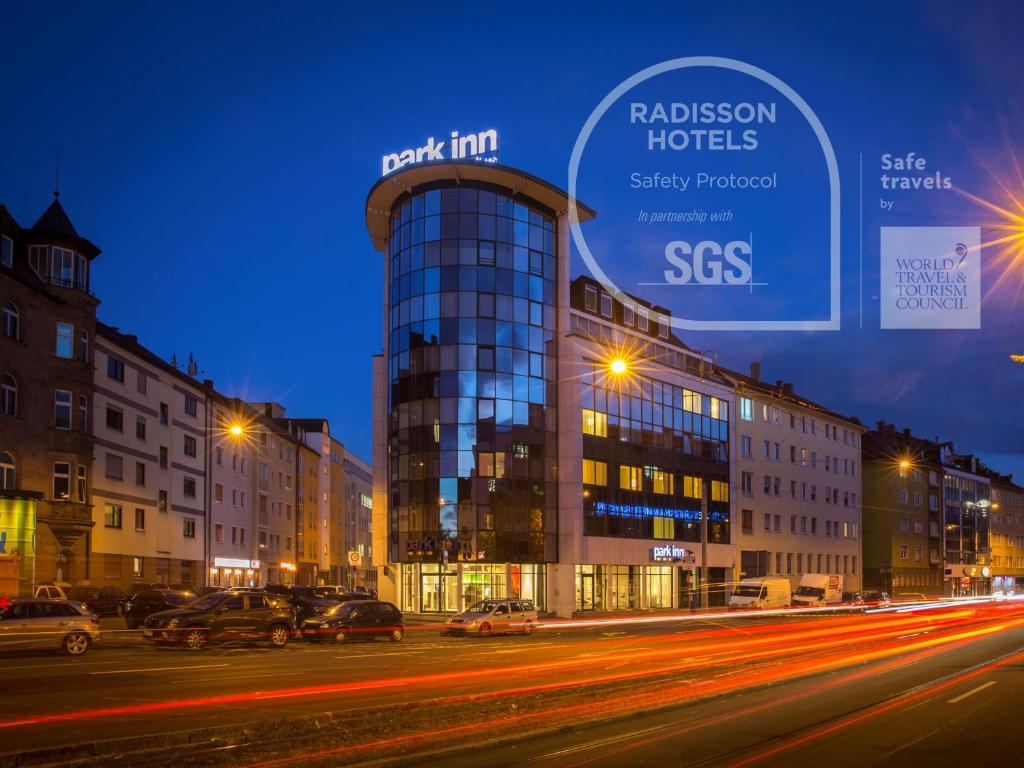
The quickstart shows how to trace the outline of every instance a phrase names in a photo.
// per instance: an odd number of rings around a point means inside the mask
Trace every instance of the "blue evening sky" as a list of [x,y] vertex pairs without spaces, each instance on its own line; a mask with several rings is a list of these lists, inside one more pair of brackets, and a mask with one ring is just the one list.
[[[791,380],[803,394],[871,424],[879,418],[948,440],[1024,478],[1021,407],[1024,367],[1009,362],[1010,352],[1024,352],[1024,324],[1016,298],[1024,265],[996,286],[1005,267],[987,250],[982,331],[879,331],[877,262],[879,225],[994,224],[997,218],[955,192],[898,194],[893,214],[879,212],[878,161],[882,152],[918,152],[964,191],[1005,202],[998,180],[1024,193],[1011,153],[1024,154],[1024,62],[1019,43],[1024,11],[1015,3],[864,3],[428,4],[268,3],[32,3],[5,3],[0,65],[6,76],[0,110],[0,200],[28,227],[51,201],[56,154],[62,155],[62,201],[79,231],[104,249],[93,272],[102,320],[133,334],[162,357],[196,355],[203,373],[227,394],[280,402],[296,417],[326,416],[345,445],[370,459],[371,355],[381,350],[381,261],[366,236],[363,213],[366,192],[379,176],[381,155],[450,131],[500,130],[501,160],[565,187],[570,148],[589,113],[611,88],[635,72],[665,59],[702,54],[739,58],[774,73],[803,96],[819,115],[836,149],[842,179],[843,251],[843,330],[838,333],[701,333],[684,337],[696,349],[715,349],[721,362],[739,368],[759,358],[766,378]],[[864,153],[864,329],[859,329],[858,158]],[[628,204],[626,189],[594,187],[595,204],[609,221]]]

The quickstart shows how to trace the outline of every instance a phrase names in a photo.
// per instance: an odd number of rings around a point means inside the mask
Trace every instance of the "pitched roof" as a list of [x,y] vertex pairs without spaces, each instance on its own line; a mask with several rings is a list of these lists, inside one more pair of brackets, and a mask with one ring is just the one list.
[[31,229],[78,238],[78,234],[64,209],[59,202],[59,198],[55,198]]
[[56,238],[60,243],[69,243],[79,252],[91,259],[100,253],[100,249],[87,239],[79,235],[60,202],[56,196],[53,201],[30,229],[26,233],[31,240]]

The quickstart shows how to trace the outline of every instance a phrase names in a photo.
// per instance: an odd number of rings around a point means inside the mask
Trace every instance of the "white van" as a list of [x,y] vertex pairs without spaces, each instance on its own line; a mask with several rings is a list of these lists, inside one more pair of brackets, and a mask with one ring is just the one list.
[[843,584],[843,575],[804,574],[799,586],[793,595],[792,601],[794,606],[823,606],[842,602]]
[[789,580],[785,578],[754,578],[742,580],[738,585],[729,599],[729,609],[767,609],[788,607],[791,602],[791,592]]

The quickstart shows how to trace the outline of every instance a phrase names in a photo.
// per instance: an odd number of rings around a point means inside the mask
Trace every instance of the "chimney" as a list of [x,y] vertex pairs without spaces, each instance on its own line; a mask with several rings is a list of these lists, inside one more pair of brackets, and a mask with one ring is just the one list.
[[761,365],[760,361],[750,362],[750,378],[758,382],[760,381],[761,373]]
[[879,420],[877,423],[877,430],[880,435],[884,435],[885,431],[886,423],[884,420]]
[[903,431],[903,436],[905,440],[909,442],[911,438],[911,432],[910,428],[904,428]]

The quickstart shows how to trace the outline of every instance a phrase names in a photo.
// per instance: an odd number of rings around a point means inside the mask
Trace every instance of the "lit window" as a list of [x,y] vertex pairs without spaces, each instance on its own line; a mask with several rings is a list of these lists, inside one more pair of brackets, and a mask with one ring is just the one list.
[[183,518],[183,536],[186,538],[195,538],[195,518],[187,516]]
[[638,491],[642,490],[642,471],[640,467],[622,464],[620,467],[620,488],[624,490]]
[[663,517],[653,517],[653,537],[656,539],[665,539],[670,540],[675,538],[674,519]]
[[657,494],[672,494],[674,490],[673,474],[653,467],[649,467],[648,472],[653,485],[653,492]]
[[59,357],[67,359],[73,358],[74,348],[74,329],[73,325],[64,323],[56,323],[56,343],[55,354]]
[[105,527],[119,529],[122,527],[123,505],[107,503],[105,507],[104,521]]
[[729,487],[727,482],[721,481],[711,481],[711,501],[725,502],[729,502]]
[[583,458],[582,465],[583,484],[588,485],[607,486],[607,466],[606,462]]
[[703,494],[702,482],[701,478],[684,475],[682,478],[682,485],[681,492],[683,496],[690,498],[701,498]]
[[740,399],[740,415],[742,420],[749,421],[753,421],[753,403],[750,398],[742,397]]
[[584,434],[593,435],[603,437],[607,437],[607,414],[588,409],[582,409],[582,430]]

